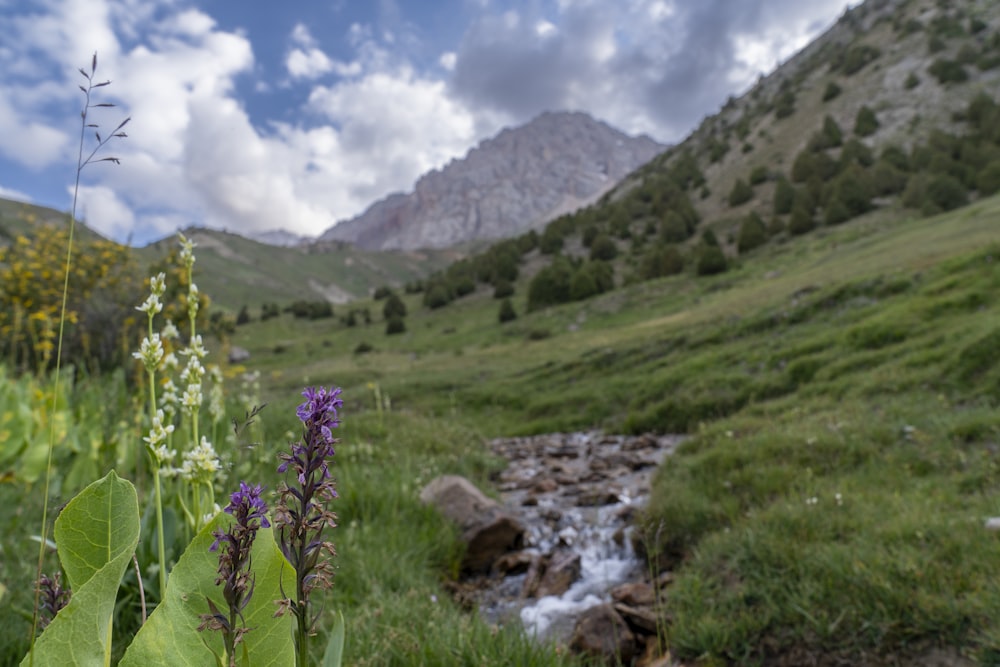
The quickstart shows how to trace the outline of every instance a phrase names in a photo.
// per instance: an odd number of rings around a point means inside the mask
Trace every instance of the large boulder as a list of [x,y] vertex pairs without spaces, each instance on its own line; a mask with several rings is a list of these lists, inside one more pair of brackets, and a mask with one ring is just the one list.
[[498,557],[509,551],[520,548],[523,544],[525,527],[518,519],[508,513],[494,500],[486,496],[468,480],[460,476],[446,475],[432,480],[420,493],[421,501],[438,509],[441,513],[459,526],[462,531],[462,540],[466,545],[466,551],[462,566],[463,571],[470,573],[486,573]]
[[596,658],[608,665],[629,664],[638,651],[638,645],[635,636],[626,623],[610,604],[601,604],[586,610],[578,619],[569,647],[575,652]]

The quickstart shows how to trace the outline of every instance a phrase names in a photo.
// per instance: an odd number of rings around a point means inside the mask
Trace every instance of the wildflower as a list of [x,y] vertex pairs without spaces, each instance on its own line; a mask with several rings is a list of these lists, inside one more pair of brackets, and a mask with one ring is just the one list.
[[147,371],[151,373],[155,371],[164,357],[164,352],[159,334],[154,334],[150,337],[144,338],[140,346],[140,351],[132,353],[134,358],[142,360]]
[[295,599],[279,600],[278,616],[290,610],[297,618],[296,645],[300,667],[306,663],[306,642],[317,614],[310,613],[310,594],[314,589],[331,587],[333,570],[328,558],[335,555],[334,544],[323,540],[324,529],[336,527],[336,515],[325,507],[325,502],[335,499],[337,495],[328,465],[335,453],[334,446],[337,442],[331,430],[339,425],[338,410],[343,404],[339,388],[306,388],[303,392],[306,401],[299,406],[296,413],[303,425],[302,440],[291,445],[291,453],[280,453],[279,473],[293,472],[298,485],[290,486],[284,481],[278,487],[279,499],[275,509],[275,521],[279,547],[297,573]]
[[200,384],[205,373],[205,369],[201,364],[197,356],[192,355],[185,366],[180,375],[181,381],[190,384]]
[[152,425],[148,436],[143,438],[151,449],[156,447],[166,441],[168,436],[173,432],[175,428],[173,424],[163,425],[165,415],[163,410],[157,410],[156,414],[152,418]]
[[191,481],[202,481],[210,484],[215,473],[219,471],[221,467],[218,455],[206,437],[202,435],[200,444],[190,451],[183,454],[182,459],[182,466],[179,472],[182,478]]
[[[164,357],[162,363],[162,369],[169,371],[175,371],[179,365],[179,361],[176,356],[174,352],[168,352]],[[161,333],[161,338],[163,336]]]
[[200,334],[199,334],[192,337],[187,348],[181,351],[181,354],[187,356],[191,356],[198,359],[203,359],[208,355],[207,351],[203,344],[203,340]]
[[182,410],[189,415],[200,408],[203,398],[200,384],[196,383],[192,383],[187,386],[181,399]]
[[165,291],[166,284],[165,280],[166,278],[165,273],[161,272],[150,278],[150,288],[151,294],[157,297],[162,297]]
[[178,236],[181,247],[181,251],[179,255],[181,262],[190,270],[195,261],[195,258],[193,250],[197,244],[187,238],[181,233],[179,231]]
[[180,403],[180,399],[177,393],[177,387],[171,379],[167,379],[162,388],[162,393],[160,397],[160,406],[165,413],[171,417],[176,413]]
[[136,307],[135,309],[145,313],[150,317],[162,311],[163,305],[156,294],[150,294],[141,305]]
[[179,331],[174,323],[168,319],[164,325],[160,335],[164,340],[177,339],[180,335]]
[[61,587],[61,573],[56,573],[52,579],[42,573],[36,585],[39,592],[39,625],[42,630],[48,625],[59,611],[67,605],[71,596],[71,590]]
[[199,291],[197,285],[191,282],[189,289],[187,304],[189,318],[193,321],[196,317],[199,309]]
[[200,631],[207,629],[221,631],[231,667],[236,665],[236,647],[251,628],[247,628],[243,613],[252,596],[256,580],[250,569],[251,564],[250,553],[259,527],[269,527],[266,504],[261,497],[262,489],[260,485],[252,486],[241,480],[239,490],[232,493],[230,500],[224,511],[236,519],[227,531],[216,530],[213,534],[215,539],[210,548],[212,552],[219,551],[218,575],[214,583],[223,586],[223,597],[228,608],[224,612],[210,599],[206,598],[210,613],[201,615]]

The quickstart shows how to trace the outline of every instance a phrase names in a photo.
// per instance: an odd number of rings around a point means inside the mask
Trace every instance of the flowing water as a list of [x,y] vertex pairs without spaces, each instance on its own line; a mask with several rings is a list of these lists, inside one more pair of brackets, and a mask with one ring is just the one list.
[[620,584],[643,579],[643,565],[634,552],[630,535],[629,521],[648,496],[651,477],[658,464],[679,444],[681,436],[624,436],[587,432],[494,440],[491,444],[494,452],[510,461],[500,478],[500,490],[505,507],[526,525],[525,550],[519,556],[524,563],[579,557],[579,576],[563,593],[539,596],[533,593],[532,569],[509,576],[490,579],[479,595],[480,612],[496,623],[519,619],[529,633],[543,639],[567,640],[579,615],[588,608],[610,600],[609,590]]

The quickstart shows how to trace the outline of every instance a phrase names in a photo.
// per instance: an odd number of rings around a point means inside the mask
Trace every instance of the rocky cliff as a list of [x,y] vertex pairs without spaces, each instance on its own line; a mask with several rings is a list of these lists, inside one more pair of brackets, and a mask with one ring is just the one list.
[[582,113],[545,113],[520,128],[506,129],[470,151],[466,157],[420,177],[412,194],[393,194],[375,203],[359,216],[340,223],[323,233],[319,240],[343,240],[369,250],[440,248],[467,241],[509,237],[545,223],[552,218],[592,202],[627,175],[666,148],[646,136],[631,137]]

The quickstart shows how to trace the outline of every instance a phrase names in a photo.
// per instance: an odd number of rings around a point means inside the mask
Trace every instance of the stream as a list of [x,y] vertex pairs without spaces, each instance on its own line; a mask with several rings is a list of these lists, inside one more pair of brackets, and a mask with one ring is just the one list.
[[593,606],[610,601],[610,591],[617,585],[646,578],[641,561],[636,557],[631,543],[629,521],[648,496],[652,476],[658,465],[683,440],[682,436],[635,436],[607,435],[597,431],[499,439],[490,442],[493,452],[510,463],[497,480],[504,507],[526,525],[524,550],[504,556],[500,574],[482,583],[477,596],[480,613],[491,622],[508,623],[518,618],[528,632],[541,639],[567,642],[581,613]]

